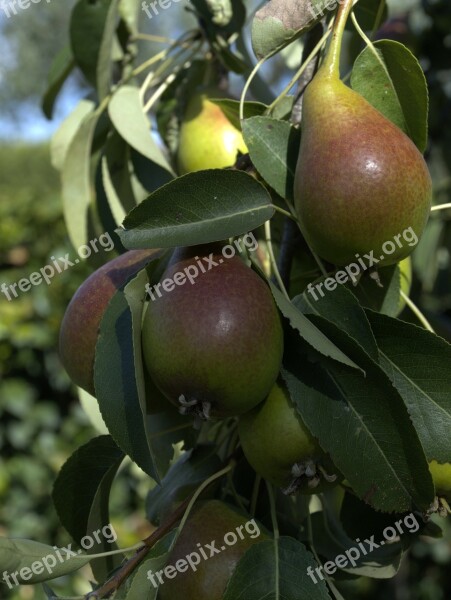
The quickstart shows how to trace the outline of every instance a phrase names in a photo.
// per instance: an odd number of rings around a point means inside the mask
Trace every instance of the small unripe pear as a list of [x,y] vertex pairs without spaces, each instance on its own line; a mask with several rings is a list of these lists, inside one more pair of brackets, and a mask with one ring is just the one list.
[[60,358],[67,372],[74,383],[92,395],[95,395],[94,382],[94,368],[95,350],[101,321],[108,304],[115,293],[127,280],[134,273],[140,270],[157,251],[153,250],[134,250],[125,253],[107,263],[90,275],[86,281],[80,286],[68,306],[61,325],[59,343]]
[[183,174],[200,170],[229,167],[235,164],[239,152],[244,154],[248,151],[241,132],[230,122],[219,106],[210,101],[209,97],[222,97],[222,92],[209,90],[194,95],[188,104],[180,130],[179,146],[177,158],[179,174]]
[[451,462],[441,464],[434,460],[429,463],[429,468],[436,490],[436,492],[439,497],[443,497],[447,500],[451,502]]
[[297,492],[312,493],[323,491],[323,489],[335,484],[338,478],[337,472],[330,459],[322,450],[316,440],[309,431],[291,401],[285,388],[276,383],[264,403],[241,417],[239,423],[239,434],[244,453],[249,463],[257,473],[270,482],[284,489],[285,493],[290,494]]

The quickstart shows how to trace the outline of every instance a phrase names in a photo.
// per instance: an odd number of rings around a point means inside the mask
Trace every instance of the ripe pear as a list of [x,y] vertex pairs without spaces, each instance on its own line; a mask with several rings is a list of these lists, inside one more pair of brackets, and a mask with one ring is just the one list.
[[269,288],[263,280],[237,257],[225,259],[215,248],[211,253],[204,247],[195,247],[181,250],[162,277],[163,284],[169,291],[159,288],[160,296],[154,290],[144,318],[142,337],[145,363],[149,373],[157,386],[168,399],[178,406],[181,412],[202,419],[233,416],[246,412],[263,400],[269,392],[279,373],[283,351],[283,334],[280,317]]
[[323,452],[318,443],[309,431],[291,401],[285,388],[277,383],[264,403],[241,417],[239,423],[239,432],[241,444],[246,458],[253,469],[265,479],[284,489],[284,493],[291,494],[299,491],[305,493],[316,493],[334,485],[339,477],[329,457]]
[[196,93],[189,101],[180,130],[179,146],[177,158],[179,174],[209,169],[230,167],[235,164],[239,151],[245,155],[248,151],[241,132],[229,121],[220,107],[208,99],[212,97],[222,97],[223,93],[209,89],[209,90]]
[[90,275],[84,283],[78,289],[67,308],[60,328],[59,347],[60,356],[62,363],[73,382],[92,395],[95,395],[94,382],[94,368],[95,350],[101,321],[109,302],[115,293],[127,280],[131,275],[143,268],[157,250],[134,250],[125,253],[107,263]]
[[[342,33],[352,2],[345,0],[345,5],[340,6],[331,42],[326,58],[304,94],[302,136],[295,178],[294,192],[296,209],[304,236],[311,247],[320,257],[336,265],[346,265],[355,261],[357,253],[363,257],[373,251],[378,260],[383,254],[382,245],[412,227],[418,237],[422,234],[431,209],[432,185],[428,169],[423,157],[410,138],[357,93],[340,81],[338,67]],[[404,245],[389,256],[379,266],[394,264],[408,256],[413,250],[412,246]]]
[[[173,600],[181,598],[188,600],[221,600],[229,580],[237,564],[248,549],[255,544],[268,539],[268,535],[262,529],[257,522],[243,515],[231,506],[216,500],[200,503],[188,519],[167,561],[168,566],[180,566],[176,569],[170,571],[172,578],[165,577],[163,572],[161,576],[164,582],[159,589],[159,600]],[[189,559],[195,567],[195,571],[190,567]],[[157,581],[156,573],[153,578]]]

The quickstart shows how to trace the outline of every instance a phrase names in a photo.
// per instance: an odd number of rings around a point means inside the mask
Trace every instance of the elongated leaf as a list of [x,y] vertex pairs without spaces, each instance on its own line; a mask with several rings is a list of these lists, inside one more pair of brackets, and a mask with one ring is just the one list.
[[[388,512],[402,512],[417,507],[426,510],[433,499],[434,493],[431,479],[423,449],[403,401],[382,369],[363,352],[358,351],[359,364],[365,369],[365,376],[336,362],[328,364],[327,371],[317,365],[307,361],[303,349],[291,346],[290,351],[286,351],[284,378],[288,386],[291,396],[308,428],[319,441],[322,448],[331,455],[333,462],[349,482],[356,494],[377,510]],[[329,338],[336,342],[353,358],[358,348],[349,336],[321,317],[311,315],[311,319]]]
[[94,374],[96,394],[104,421],[118,446],[127,454],[147,473],[154,478],[158,478],[153,460],[149,450],[137,386],[134,359],[134,341],[132,315],[124,291],[118,291],[112,298],[102,320],[96,350]]
[[334,323],[356,341],[367,353],[372,359],[378,362],[379,358],[376,342],[368,320],[363,309],[351,292],[339,285],[336,289],[330,292],[323,292],[323,297],[318,291],[315,295],[317,299],[307,290],[304,294],[293,299],[293,303],[304,315],[313,314],[319,315]]
[[194,442],[196,437],[196,433],[190,421],[178,413],[177,409],[170,404],[151,380],[150,376],[144,372],[141,343],[143,309],[146,292],[146,286],[149,282],[149,278],[159,262],[154,260],[149,266],[128,283],[124,291],[132,316],[134,365],[135,369],[135,378],[149,452],[154,466],[154,476],[159,483],[168,470],[174,453],[173,445],[185,439]]
[[66,46],[58,53],[53,62],[50,70],[48,86],[44,96],[42,105],[44,114],[48,119],[52,119],[53,108],[57,97],[63,85],[75,66],[75,62],[69,46]]
[[355,62],[352,73],[351,82],[352,87],[377,109],[407,134],[414,142],[422,153],[425,149],[427,142],[428,104],[428,92],[424,74],[416,58],[405,46],[397,42],[389,40],[382,40],[374,44],[375,52],[369,46],[359,55]]
[[70,27],[70,35],[71,47],[74,58],[77,65],[83,73],[89,83],[95,88],[97,87],[97,68],[105,27],[109,12],[110,6],[117,3],[117,0],[97,0],[93,2],[90,0],[78,0],[71,14]]
[[79,129],[83,121],[94,111],[95,107],[94,101],[82,100],[64,121],[52,137],[51,144],[51,161],[54,168],[60,171],[63,167],[68,149],[75,135]]
[[301,337],[320,353],[324,355],[354,368],[358,369],[361,368],[350,359],[334,344],[293,304],[288,300],[285,297],[275,285],[270,282],[271,290],[278,306],[283,315],[288,319],[293,329],[297,330]]
[[67,151],[62,171],[62,187],[64,215],[69,236],[74,247],[78,247],[86,243],[88,236],[88,208],[91,202],[92,194],[90,172],[90,160],[92,143],[96,126],[99,116],[94,112],[87,115],[82,121],[78,130],[74,136]]
[[[24,540],[0,538],[0,569],[2,573],[15,574],[20,584],[33,584],[51,580],[75,571],[88,564],[90,560],[89,556],[84,555],[76,550],[76,557],[70,554],[74,551],[71,547],[69,554],[62,549],[55,551],[53,547],[30,540]],[[12,586],[17,584],[11,577],[10,582]],[[63,561],[58,556],[62,557]]]
[[282,537],[277,540],[261,542],[251,547],[245,554],[238,564],[229,582],[222,600],[262,600],[276,598],[287,600],[296,600],[300,598],[320,600],[329,600],[330,597],[324,580],[318,580],[308,575],[307,568],[314,574],[314,570],[318,565],[302,543],[290,537]]
[[[81,546],[85,536],[92,537],[93,533],[106,527],[110,524],[109,513],[109,497],[112,484],[118,469],[124,458],[124,454],[116,445],[110,436],[99,436],[77,450],[63,466],[55,483],[52,497],[60,520],[63,525],[77,543]],[[93,572],[100,580],[106,577],[110,571],[119,565],[123,557],[118,555],[92,561]],[[108,528],[105,535],[99,534],[100,542],[94,538],[94,543],[91,548],[87,549],[88,553],[98,554],[117,549],[112,539],[114,533]]]
[[254,165],[265,180],[282,198],[293,199],[293,193],[294,179],[300,144],[300,132],[288,122],[274,119],[270,117],[257,116],[244,120],[242,124],[244,138],[249,150],[250,156]]
[[118,20],[119,10],[119,4],[120,0],[111,0],[106,17],[99,50],[96,67],[96,78],[97,90],[101,101],[109,94],[111,83],[113,55],[115,40],[115,33]]
[[366,312],[374,332],[380,351],[382,367],[404,400],[424,448],[428,460],[436,460],[443,463],[451,461],[451,346],[444,340],[419,327],[369,311]]
[[116,129],[126,142],[141,154],[173,174],[173,170],[162,150],[158,145],[152,136],[150,123],[147,117],[144,113],[140,97],[139,89],[135,87],[126,85],[119,88],[110,102],[108,108],[110,117]]
[[263,186],[250,176],[240,171],[214,169],[188,174],[173,181],[159,189],[151,195],[128,215],[123,224],[124,230],[117,230],[123,243],[128,248],[147,248],[185,246],[208,243],[243,234],[254,229],[272,217],[274,213],[269,194]]

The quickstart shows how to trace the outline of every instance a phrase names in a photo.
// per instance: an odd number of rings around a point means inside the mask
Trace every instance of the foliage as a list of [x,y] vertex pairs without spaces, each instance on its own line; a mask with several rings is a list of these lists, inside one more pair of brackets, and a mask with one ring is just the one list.
[[[370,597],[374,590],[383,597],[406,585],[401,559],[412,548],[414,577],[421,577],[420,555],[435,556],[443,550],[443,565],[448,561],[446,537],[433,546],[431,540],[449,535],[449,527],[438,520],[433,483],[427,464],[432,458],[451,463],[450,429],[451,421],[451,344],[436,334],[412,302],[400,319],[394,317],[399,306],[399,269],[391,270],[378,306],[371,305],[351,287],[341,286],[313,303],[306,283],[327,284],[324,271],[333,275],[333,265],[319,263],[293,226],[292,185],[302,127],[294,117],[298,104],[287,88],[271,101],[260,93],[261,79],[248,77],[255,63],[241,43],[246,10],[242,0],[217,3],[193,0],[191,7],[197,25],[174,40],[164,39],[160,53],[143,50],[152,38],[137,35],[139,3],[134,0],[78,1],[70,17],[70,57],[91,88],[90,99],[84,99],[58,130],[52,144],[52,162],[61,172],[63,209],[70,240],[75,247],[88,241],[89,235],[115,231],[116,249],[186,246],[237,238],[252,230],[260,242],[260,254],[242,256],[269,284],[285,325],[285,356],[281,374],[298,413],[345,479],[341,486],[312,500],[303,496],[288,497],[260,481],[240,452],[234,419],[202,424],[196,440],[192,430],[156,407],[160,399],[144,372],[140,349],[142,316],[146,300],[145,286],[163,271],[167,255],[153,261],[113,296],[100,327],[95,370],[96,393],[110,435],[84,441],[57,476],[53,498],[62,522],[75,541],[109,520],[108,499],[122,455],[130,456],[148,475],[147,517],[160,527],[147,545],[159,541],[148,556],[161,567],[177,538],[179,518],[188,514],[200,493],[239,505],[271,531],[274,539],[257,545],[243,557],[232,576],[224,598],[239,598],[246,581],[249,598],[278,597]],[[428,113],[428,91],[433,105],[446,106],[443,89],[437,89],[435,55],[429,53],[432,36],[446,38],[441,19],[449,19],[446,5],[415,40],[413,52],[397,41],[362,42],[353,32],[349,39],[351,85],[407,133],[423,151],[429,121],[431,136],[426,153],[437,191],[434,200],[438,204],[448,189],[449,145]],[[224,104],[229,120],[241,126],[249,153],[228,170],[207,170],[178,177],[176,155],[179,128],[184,109],[199,82],[225,87],[231,73],[247,81],[240,102]],[[436,211],[413,259],[418,273],[413,298],[421,297],[436,330],[450,341],[450,276],[448,212]],[[289,1],[273,0],[253,19],[252,40],[260,65],[297,39],[311,41],[320,17],[306,18],[308,2],[301,2],[303,14],[292,14]],[[419,527],[380,547],[371,558],[345,568],[315,587],[306,571],[350,550],[355,540],[378,534],[412,512]],[[105,554],[90,561],[102,598],[115,590],[118,598],[134,598],[136,591],[130,562],[119,566]],[[361,0],[357,17],[368,33],[380,29],[384,2]],[[65,70],[57,69],[46,100],[48,113],[64,78]],[[156,593],[140,569],[135,576],[142,593],[154,598]],[[109,578],[118,567],[129,577],[119,590]],[[417,59],[430,58],[424,79]],[[376,283],[367,278],[368,291],[376,297]],[[71,510],[82,481],[87,487]],[[287,246],[296,245],[286,269]],[[245,102],[250,88],[256,102]],[[415,95],[414,109],[406,91]],[[408,39],[410,21],[403,21]],[[334,17],[328,10],[325,25]],[[23,564],[30,559],[22,549]],[[426,585],[419,598],[427,597]]]

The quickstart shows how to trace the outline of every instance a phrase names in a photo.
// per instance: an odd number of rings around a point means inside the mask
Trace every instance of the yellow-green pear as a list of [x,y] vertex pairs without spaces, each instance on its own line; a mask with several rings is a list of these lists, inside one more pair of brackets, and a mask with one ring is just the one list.
[[195,94],[188,103],[180,129],[179,146],[177,156],[178,170],[180,174],[209,169],[230,167],[235,164],[239,152],[244,154],[248,151],[241,132],[230,122],[219,106],[212,102],[209,98],[220,98],[223,94],[218,91],[214,91],[210,89]]

